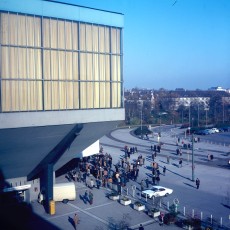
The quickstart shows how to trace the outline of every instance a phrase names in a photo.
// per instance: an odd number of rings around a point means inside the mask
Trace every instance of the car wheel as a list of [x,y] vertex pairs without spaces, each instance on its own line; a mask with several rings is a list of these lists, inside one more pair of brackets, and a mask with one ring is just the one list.
[[165,196],[166,197],[170,194],[166,193]]
[[67,204],[69,200],[67,199],[63,199],[62,203],[63,202],[65,204]]

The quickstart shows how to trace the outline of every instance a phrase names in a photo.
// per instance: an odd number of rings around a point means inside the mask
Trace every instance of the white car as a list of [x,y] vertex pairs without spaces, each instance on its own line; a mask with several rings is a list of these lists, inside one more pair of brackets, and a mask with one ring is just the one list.
[[152,186],[151,189],[149,189],[142,191],[141,195],[144,197],[148,196],[146,197],[148,198],[159,197],[166,196],[170,194],[172,194],[173,190],[171,189],[160,186]]
[[219,133],[219,130],[217,128],[213,128],[209,130],[211,130],[211,133]]

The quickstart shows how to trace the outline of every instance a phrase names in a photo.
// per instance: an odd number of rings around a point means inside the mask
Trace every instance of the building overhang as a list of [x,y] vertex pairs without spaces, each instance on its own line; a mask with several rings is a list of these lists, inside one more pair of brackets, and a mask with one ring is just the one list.
[[124,108],[118,108],[114,109],[96,109],[80,110],[58,111],[53,111],[31,112],[26,112],[4,113],[0,113],[0,129],[18,128],[25,127],[53,126],[54,125],[63,125],[81,123],[103,122],[114,121],[121,121],[125,119],[125,115]]

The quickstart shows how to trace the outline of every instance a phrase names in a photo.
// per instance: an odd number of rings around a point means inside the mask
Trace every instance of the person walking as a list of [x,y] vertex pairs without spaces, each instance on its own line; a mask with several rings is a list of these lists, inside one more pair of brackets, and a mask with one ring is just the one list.
[[166,170],[166,166],[163,167],[163,173],[165,177]]
[[144,228],[142,224],[140,224],[139,229],[140,230],[144,230]]
[[144,189],[144,180],[141,180],[141,191],[145,190]]
[[146,184],[146,187],[149,188],[149,181],[147,176],[145,180]]
[[79,218],[77,214],[75,213],[73,220],[74,220],[74,226],[75,230],[77,229],[77,226],[79,222]]
[[84,199],[86,202],[87,204],[88,200],[88,190],[86,190],[84,195]]
[[158,176],[156,177],[157,185],[159,185],[160,181],[160,176]]
[[170,156],[167,156],[167,164],[171,163],[170,162]]
[[199,189],[200,183],[200,181],[197,177],[196,181],[196,185],[197,189]]
[[91,206],[93,203],[93,194],[90,190],[89,193],[89,202]]
[[182,167],[182,159],[180,159],[179,162],[179,166]]

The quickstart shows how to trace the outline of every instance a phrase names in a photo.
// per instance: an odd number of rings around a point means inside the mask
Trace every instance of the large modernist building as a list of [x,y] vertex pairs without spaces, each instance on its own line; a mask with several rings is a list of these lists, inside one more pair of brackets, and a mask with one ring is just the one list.
[[52,183],[53,173],[85,150],[110,130],[116,127],[117,123],[124,119],[123,94],[123,75],[122,71],[123,63],[123,14],[105,11],[65,3],[40,0],[8,0],[0,2],[0,133],[0,168],[7,182],[4,186],[4,191],[10,191],[16,189],[24,191],[25,199],[30,200],[36,198],[41,184],[47,191],[47,196],[52,200]]

